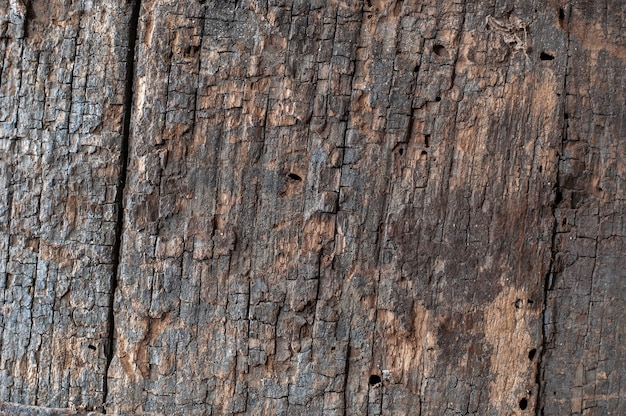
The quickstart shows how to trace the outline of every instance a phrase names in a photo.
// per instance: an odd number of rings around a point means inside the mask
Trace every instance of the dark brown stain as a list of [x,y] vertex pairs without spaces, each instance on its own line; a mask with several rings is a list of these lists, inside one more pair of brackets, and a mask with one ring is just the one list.
[[584,49],[590,52],[595,52],[604,50],[614,57],[621,58],[626,58],[626,46],[618,44],[608,39],[602,28],[593,18],[602,15],[593,13],[594,2],[583,3],[569,6],[569,2],[562,0],[549,0],[549,4],[555,7],[555,11],[560,27],[575,37],[582,45]]

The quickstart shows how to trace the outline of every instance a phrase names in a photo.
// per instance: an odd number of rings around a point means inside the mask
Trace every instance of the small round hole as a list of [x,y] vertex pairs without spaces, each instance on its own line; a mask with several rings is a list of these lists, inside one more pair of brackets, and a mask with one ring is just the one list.
[[447,50],[444,46],[440,44],[437,44],[433,46],[433,52],[438,56],[446,58],[449,57],[448,51]]
[[526,398],[522,398],[519,402],[519,407],[521,410],[525,410],[527,408],[528,404],[528,400]]
[[535,358],[537,350],[535,347],[528,352],[528,357],[531,361]]
[[88,344],[88,348],[92,350],[96,350],[96,347],[95,346],[90,344],[89,346]]
[[404,150],[405,149],[401,148],[399,150],[399,155],[403,155],[404,154]]
[[548,60],[552,60],[556,57],[552,54],[550,53],[543,51],[545,52],[541,52],[540,56],[540,60],[546,61]]
[[558,204],[562,202],[563,200],[563,196],[561,191],[557,191],[556,193],[555,200],[555,204]]
[[436,102],[440,102],[441,101],[441,97],[439,96],[438,95],[435,99]]
[[371,375],[370,375],[368,383],[370,384],[368,385],[375,385],[381,383],[381,377],[378,375],[373,374]]
[[298,175],[294,173],[289,173],[287,176],[289,177],[287,178],[298,181],[302,181],[302,178]]

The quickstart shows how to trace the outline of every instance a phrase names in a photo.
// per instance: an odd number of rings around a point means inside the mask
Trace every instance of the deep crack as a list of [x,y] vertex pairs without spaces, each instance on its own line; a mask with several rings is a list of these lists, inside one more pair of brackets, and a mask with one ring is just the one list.
[[[566,37],[566,54],[563,79],[563,92],[561,96],[563,100],[563,123],[562,132],[557,164],[556,180],[554,188],[554,195],[552,205],[553,226],[551,238],[551,248],[549,268],[544,281],[544,292],[542,320],[542,347],[539,355],[537,367],[536,383],[538,386],[538,392],[535,407],[535,412],[536,416],[543,416],[543,397],[545,392],[543,375],[544,365],[544,359],[547,352],[547,347],[549,335],[547,330],[550,323],[546,320],[550,318],[547,313],[549,292],[554,284],[555,272],[555,263],[557,252],[557,236],[559,224],[557,218],[556,211],[562,200],[562,190],[560,177],[561,173],[561,164],[568,133],[567,108],[567,99],[569,60],[570,34],[568,33]],[[559,20],[565,19],[563,9],[559,9]]]
[[126,68],[124,98],[123,106],[124,110],[120,154],[120,172],[117,192],[115,202],[117,212],[115,240],[113,248],[112,270],[110,284],[110,290],[108,308],[108,329],[106,351],[106,363],[103,384],[103,410],[106,414],[106,405],[108,397],[108,374],[114,351],[115,318],[114,313],[114,300],[117,287],[122,245],[122,238],[124,227],[124,214],[123,199],[127,177],[129,146],[130,126],[133,108],[133,85],[135,69],[135,49],[141,4],[141,0],[131,0],[131,14],[128,24],[128,46],[126,56]]

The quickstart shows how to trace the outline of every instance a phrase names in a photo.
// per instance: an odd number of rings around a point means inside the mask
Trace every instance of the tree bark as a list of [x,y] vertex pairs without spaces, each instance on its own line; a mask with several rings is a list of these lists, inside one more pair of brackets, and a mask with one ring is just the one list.
[[106,352],[112,301],[111,283],[116,265],[115,239],[118,228],[117,213],[121,200],[120,187],[124,98],[128,37],[129,7],[115,6],[116,2],[56,2],[11,0],[0,2],[0,144],[0,302],[2,306],[0,317],[0,400],[63,407],[70,405],[86,408],[101,407],[104,399],[107,361]]
[[[0,1],[0,194],[5,196],[0,208],[0,400],[30,405],[123,414],[255,414],[592,415],[626,413],[624,333],[626,234],[624,222],[626,135],[623,94],[626,41],[621,33],[625,11],[618,0],[599,3],[561,0],[353,1],[289,0],[80,2]],[[21,408],[7,405],[7,414],[19,414]]]

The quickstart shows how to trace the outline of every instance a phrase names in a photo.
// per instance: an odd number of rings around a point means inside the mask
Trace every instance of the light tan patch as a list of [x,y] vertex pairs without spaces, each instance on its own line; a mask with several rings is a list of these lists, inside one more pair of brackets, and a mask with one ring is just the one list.
[[389,380],[393,383],[401,383],[405,385],[415,394],[419,394],[420,380],[423,376],[423,352],[429,348],[429,340],[432,341],[432,337],[427,336],[428,322],[431,311],[416,303],[413,307],[413,319],[411,331],[397,330],[405,326],[391,310],[378,310],[378,320],[384,327],[385,350],[384,366],[381,370],[384,379]]
[[126,347],[125,338],[118,336],[117,341],[118,349],[117,353],[120,364],[124,372],[125,376],[129,377],[133,377],[135,374],[135,369],[133,364],[135,361],[135,351],[128,351]]
[[335,228],[335,219],[333,215],[325,215],[318,213],[310,217],[305,223],[303,235],[301,252],[304,254],[319,251],[323,246],[334,238]]
[[522,414],[519,410],[519,401],[524,398],[531,402],[530,398],[525,394],[528,381],[532,379],[531,368],[528,362],[527,353],[532,347],[531,331],[528,322],[528,309],[524,307],[528,296],[521,291],[513,288],[503,290],[485,310],[485,338],[493,350],[491,358],[490,371],[496,378],[491,382],[489,395],[490,401],[499,414],[515,415]]

